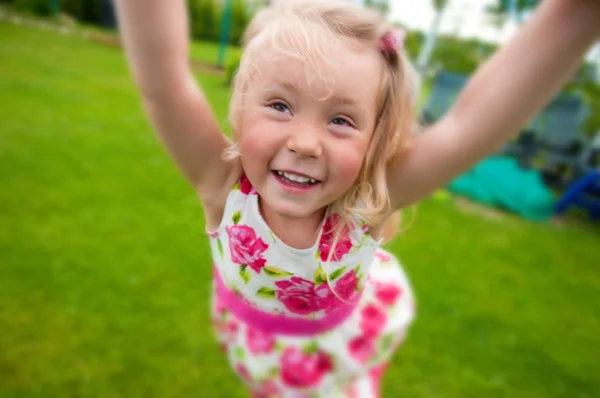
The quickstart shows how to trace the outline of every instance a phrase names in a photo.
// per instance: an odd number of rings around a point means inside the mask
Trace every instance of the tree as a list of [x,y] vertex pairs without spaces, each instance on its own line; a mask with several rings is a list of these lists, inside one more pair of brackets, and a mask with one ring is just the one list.
[[217,5],[214,0],[188,0],[188,9],[190,20],[190,25],[191,34],[194,39],[216,41],[218,37],[219,27],[219,10]]
[[523,21],[524,17],[528,12],[537,7],[540,0],[496,0],[495,3],[487,7],[487,13],[493,18],[495,25],[502,25],[510,16],[516,21],[520,23]]
[[247,3],[242,0],[231,0],[231,19],[230,42],[236,45],[240,45],[245,31],[247,26],[250,21],[251,17],[250,13],[247,7]]
[[387,17],[387,16],[389,12],[389,0],[365,0],[364,3],[365,6],[377,10],[382,16]]

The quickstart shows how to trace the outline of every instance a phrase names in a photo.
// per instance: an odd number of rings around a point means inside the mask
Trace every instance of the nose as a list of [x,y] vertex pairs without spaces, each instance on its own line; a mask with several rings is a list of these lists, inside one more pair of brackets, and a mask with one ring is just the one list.
[[298,128],[294,129],[288,138],[287,145],[287,149],[303,157],[320,157],[322,153],[321,133],[318,126],[312,123],[299,123]]

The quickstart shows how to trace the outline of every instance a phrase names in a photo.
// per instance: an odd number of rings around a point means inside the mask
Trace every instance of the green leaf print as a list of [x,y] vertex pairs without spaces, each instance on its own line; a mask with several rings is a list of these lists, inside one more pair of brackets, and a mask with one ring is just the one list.
[[240,190],[240,183],[238,180],[234,185],[232,189],[235,190]]
[[236,282],[232,282],[231,287],[231,289],[235,294],[240,295],[241,295],[241,293],[239,289],[235,283]]
[[245,284],[246,284],[250,281],[251,277],[249,272],[247,270],[247,265],[242,265],[240,268],[239,273]]
[[264,273],[271,277],[278,277],[293,276],[293,273],[288,272],[281,269],[277,267],[271,266],[264,266],[263,269]]
[[276,351],[274,352],[282,352],[285,348],[285,346],[281,341],[277,340],[276,341],[274,350]]
[[273,378],[278,376],[279,375],[279,371],[278,367],[272,367],[268,372],[268,374],[269,378]]
[[320,262],[319,265],[317,269],[314,274],[314,281],[316,285],[319,285],[327,281],[327,275],[323,269],[322,268]]
[[393,333],[389,333],[384,335],[381,340],[381,351],[387,352],[392,346],[393,344],[395,335]]
[[272,233],[274,232],[269,231],[269,234],[273,241],[275,243],[277,240],[276,236]]
[[332,273],[330,277],[331,280],[334,280],[341,276],[344,272],[346,270],[347,266],[345,266],[341,268]]
[[318,352],[319,346],[316,340],[312,340],[311,342],[303,346],[303,352],[306,354],[310,354]]
[[234,351],[236,358],[242,360],[245,358],[246,354],[244,349],[240,346],[236,346],[235,350]]
[[241,212],[239,211],[237,211],[233,214],[232,219],[232,220],[236,226],[238,224],[241,218]]
[[222,261],[224,257],[224,252],[222,244],[220,240],[221,239],[217,239],[218,250],[221,258]]
[[277,295],[276,294],[275,290],[267,287],[262,287],[257,291],[256,296],[264,298],[273,298]]
[[358,282],[356,285],[355,291],[359,292],[362,291],[363,287],[363,285],[361,281],[360,282],[360,278]]

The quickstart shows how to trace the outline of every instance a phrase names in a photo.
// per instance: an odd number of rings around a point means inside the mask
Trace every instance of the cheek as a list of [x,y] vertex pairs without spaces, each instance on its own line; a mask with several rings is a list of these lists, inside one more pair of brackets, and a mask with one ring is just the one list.
[[261,140],[253,138],[251,134],[246,134],[239,137],[239,151],[241,155],[241,161],[244,169],[248,172],[252,172],[254,168],[264,160],[265,145],[261,144]]
[[258,167],[264,168],[264,164],[270,162],[277,147],[277,138],[268,124],[257,124],[254,128],[241,132],[238,136],[239,151],[242,157],[242,162],[244,169]]
[[358,147],[352,147],[345,150],[338,150],[334,152],[338,178],[344,181],[345,184],[349,186],[357,179],[363,163],[366,151],[366,148]]

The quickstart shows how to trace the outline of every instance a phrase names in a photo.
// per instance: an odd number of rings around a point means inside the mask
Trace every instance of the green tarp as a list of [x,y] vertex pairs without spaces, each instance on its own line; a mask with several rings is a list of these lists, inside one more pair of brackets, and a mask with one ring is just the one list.
[[545,185],[540,172],[533,170],[526,170],[521,168],[515,159],[508,157],[492,157],[484,160],[471,170],[450,183],[448,187],[450,191],[467,197],[481,203],[506,209],[533,220],[544,220],[552,217],[555,201],[553,194]]

